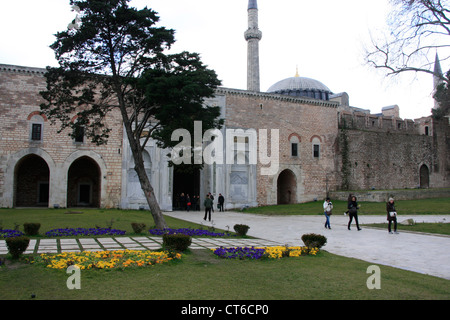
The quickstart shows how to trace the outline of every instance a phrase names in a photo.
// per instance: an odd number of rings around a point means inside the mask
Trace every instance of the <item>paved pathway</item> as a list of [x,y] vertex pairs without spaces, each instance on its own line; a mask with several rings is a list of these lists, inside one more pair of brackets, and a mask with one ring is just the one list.
[[[277,242],[282,244],[295,245],[304,245],[300,237],[306,233],[317,233],[325,235],[328,241],[323,249],[335,254],[356,258],[375,264],[387,265],[444,278],[450,280],[450,237],[406,232],[400,232],[400,234],[388,234],[387,229],[379,229],[363,227],[361,231],[356,231],[356,225],[352,224],[351,231],[347,230],[348,216],[334,214],[331,218],[331,231],[324,228],[325,217],[321,215],[313,216],[264,216],[231,212],[213,212],[212,217],[212,222],[204,222],[203,217],[203,212],[172,212],[164,214],[182,219],[226,230],[233,230],[234,224],[245,224],[250,226],[248,235]],[[417,222],[450,222],[450,216],[402,216],[397,217],[399,222],[412,218]],[[359,216],[359,222],[365,224],[386,222],[386,216],[367,216]]]
[[[251,227],[247,234],[259,239],[243,239],[201,238],[193,239],[190,249],[213,248],[223,246],[258,246],[289,245],[304,245],[300,237],[306,233],[317,233],[325,235],[329,241],[323,249],[339,255],[356,258],[375,264],[387,265],[444,278],[450,280],[450,237],[404,232],[397,234],[388,234],[387,230],[362,227],[362,231],[357,231],[353,223],[351,231],[347,230],[348,217],[341,215],[332,215],[331,220],[332,230],[324,229],[324,216],[279,216],[273,217],[233,212],[214,212],[212,222],[204,222],[202,212],[183,212],[177,211],[164,213],[167,215],[217,228],[233,231],[234,224],[245,224]],[[132,249],[141,250],[162,248],[162,237],[141,236],[139,237],[121,237],[66,239],[32,239],[25,254],[38,253],[52,253],[66,251]],[[450,222],[450,216],[399,216],[399,222],[411,218],[418,222]],[[359,216],[361,224],[385,222],[385,216]],[[0,240],[0,255],[7,253],[5,240]]]
[[[122,236],[118,237],[90,238],[69,239],[63,238],[59,239],[31,239],[28,247],[24,254],[56,253],[63,252],[97,251],[108,250],[121,250],[125,249],[136,250],[153,250],[162,248],[162,237],[145,236],[129,237]],[[259,239],[244,239],[222,238],[193,238],[190,249],[199,249],[236,246],[268,246],[281,245],[274,241]],[[0,255],[7,254],[8,251],[5,240],[0,240]]]

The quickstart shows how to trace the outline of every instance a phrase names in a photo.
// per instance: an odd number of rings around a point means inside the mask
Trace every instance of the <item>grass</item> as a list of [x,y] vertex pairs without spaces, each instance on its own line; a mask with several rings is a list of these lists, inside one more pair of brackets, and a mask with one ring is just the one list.
[[[14,229],[15,225],[19,225],[19,230],[23,232],[23,224],[26,223],[36,222],[41,224],[39,231],[40,236],[44,234],[48,231],[59,228],[94,228],[97,226],[103,228],[112,226],[113,229],[125,230],[127,235],[133,235],[134,233],[130,223],[137,222],[146,224],[145,233],[149,234],[147,230],[155,226],[150,211],[108,209],[77,209],[77,212],[83,213],[66,213],[75,211],[64,209],[0,209],[0,226],[4,229]],[[169,216],[165,216],[166,223],[172,228],[200,228],[207,229],[208,227],[174,218]]]
[[[81,290],[69,290],[66,285],[69,276],[65,271],[48,269],[41,266],[27,264],[19,261],[8,261],[0,269],[0,300],[28,300],[33,293],[38,300],[109,300],[113,299],[130,300],[281,300],[410,300],[450,300],[450,281],[439,278],[381,265],[381,290],[369,290],[365,284],[368,278],[367,269],[371,263],[355,259],[334,255],[323,250],[316,256],[256,261],[218,259],[210,250],[189,250],[180,261],[150,267],[119,270],[90,270],[81,272]],[[112,227],[132,233],[131,222],[146,222],[148,230],[154,223],[149,211],[84,209],[82,214],[66,214],[66,209],[0,209],[0,225],[5,229],[28,222],[41,222],[40,234],[55,228],[68,227],[106,227],[112,222]],[[399,213],[406,209],[425,214],[449,214],[442,207],[449,208],[450,198],[413,201],[398,201]],[[258,210],[261,214],[321,214],[321,202],[314,202],[299,205],[257,208],[246,211]],[[171,228],[200,227],[196,224],[166,216],[166,221]],[[362,203],[364,208],[374,214],[384,214],[384,204]],[[449,228],[438,224],[432,227],[441,233],[447,234]],[[337,201],[334,209],[344,211],[346,203]],[[421,223],[413,227],[424,230]]]
[[[440,215],[441,214],[450,214],[450,197],[445,198],[424,199],[416,200],[400,200],[395,202],[397,211],[399,215],[432,214]],[[259,207],[245,209],[243,213],[249,213],[267,215],[314,215],[323,214],[323,201],[309,202],[310,203],[269,206]],[[358,213],[365,215],[386,215],[386,207],[385,203],[369,202],[358,202],[361,206],[361,207]],[[332,198],[332,202],[334,207],[333,211],[337,213],[342,213],[347,211],[347,201],[334,201]]]
[[345,300],[349,299],[366,300],[418,300],[448,300],[450,296],[450,281],[443,279],[385,266],[381,266],[381,290],[369,290],[365,284],[368,278],[367,269],[371,263],[339,256],[322,251],[316,256],[255,261],[243,260],[228,260],[217,258],[208,250],[193,250],[183,255],[182,261],[151,267],[111,271],[101,270],[81,271],[81,290],[69,290],[66,285],[69,276],[65,271],[48,269],[43,267],[19,263],[0,268],[0,282],[5,289],[0,290],[0,300],[27,300],[34,294],[36,299],[49,300],[69,300],[73,299],[94,300],[114,299],[129,300],[265,300]]
[[[397,224],[397,231],[420,232],[438,234],[450,236],[450,223],[417,223],[413,226]],[[387,229],[387,223],[380,224],[369,224],[366,226],[373,227]],[[392,226],[393,229],[393,223]]]

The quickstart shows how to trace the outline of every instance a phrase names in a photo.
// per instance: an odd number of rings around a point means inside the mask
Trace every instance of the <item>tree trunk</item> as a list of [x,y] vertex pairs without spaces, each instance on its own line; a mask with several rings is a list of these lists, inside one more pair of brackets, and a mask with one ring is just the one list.
[[[135,164],[134,168],[138,176],[140,183],[148,204],[157,229],[163,229],[168,227],[154,193],[153,187],[151,185],[148,177],[145,170],[143,158],[140,145],[138,138],[135,138],[130,122],[126,113],[126,109],[121,107],[123,122],[126,132],[132,154]],[[119,99],[120,102],[120,96]]]
[[[142,189],[144,193],[156,226],[156,228],[161,229],[167,228],[167,223],[166,223],[159,205],[155,196],[153,188],[150,183],[149,179],[146,173],[144,166],[143,161],[136,161],[136,156],[134,156],[135,162],[135,170],[139,178],[140,183]],[[142,154],[139,152],[140,157],[142,160]]]

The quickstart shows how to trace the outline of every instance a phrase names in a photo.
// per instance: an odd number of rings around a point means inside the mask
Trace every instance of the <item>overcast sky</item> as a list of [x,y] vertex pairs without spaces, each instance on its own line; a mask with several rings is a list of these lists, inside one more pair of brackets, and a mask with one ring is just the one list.
[[[313,1],[299,0],[259,0],[259,27],[263,34],[260,44],[260,60],[261,90],[265,91],[273,84],[283,79],[295,76],[297,65],[300,76],[321,80],[333,93],[348,92],[352,106],[370,110],[374,113],[379,113],[383,107],[396,104],[400,106],[400,117],[412,119],[430,115],[433,104],[431,97],[433,79],[430,75],[404,76],[393,78],[386,78],[383,73],[364,64],[364,45],[370,42],[370,33],[377,34],[383,30],[389,9],[388,0],[367,1],[361,0],[317,0]],[[172,50],[178,52],[184,50],[200,53],[204,63],[216,71],[224,87],[240,89],[246,89],[246,69],[247,45],[243,35],[247,27],[247,0],[133,0],[130,5],[140,8],[147,6],[159,13],[162,25],[176,30],[176,44]],[[55,41],[54,33],[65,30],[76,14],[72,11],[68,0],[15,0],[2,2],[0,14],[0,63],[34,67],[57,66],[53,52],[48,46]],[[447,66],[442,65],[444,71]]]

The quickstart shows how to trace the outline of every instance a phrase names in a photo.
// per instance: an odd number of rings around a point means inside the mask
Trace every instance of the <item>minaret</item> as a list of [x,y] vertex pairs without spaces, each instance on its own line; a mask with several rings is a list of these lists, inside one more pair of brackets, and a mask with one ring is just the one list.
[[[443,78],[442,68],[441,67],[439,58],[437,52],[436,52],[434,68],[433,77],[433,95],[435,94],[438,86],[443,82],[442,78]],[[434,109],[439,108],[439,104],[435,99],[434,102]]]
[[259,42],[262,37],[262,33],[258,27],[258,11],[257,0],[249,0],[248,9],[248,21],[249,29],[244,33],[245,38],[248,43],[247,71],[247,90],[251,91],[260,92],[260,83],[259,60]]

